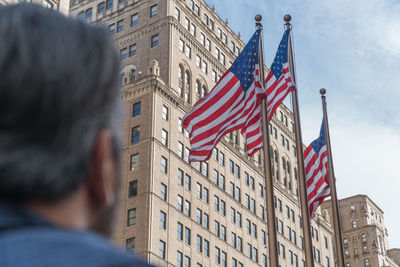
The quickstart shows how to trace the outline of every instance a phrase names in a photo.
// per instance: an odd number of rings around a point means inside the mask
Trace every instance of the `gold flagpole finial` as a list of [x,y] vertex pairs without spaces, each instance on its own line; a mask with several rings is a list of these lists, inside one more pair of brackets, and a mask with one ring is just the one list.
[[291,19],[291,15],[290,14],[286,14],[285,16],[284,14],[284,20],[286,23],[290,23]]
[[326,89],[325,88],[321,88],[319,92],[320,92],[321,96],[325,96],[326,92]]
[[255,21],[257,22],[261,22],[262,18],[263,17],[259,14],[258,13],[255,17]]

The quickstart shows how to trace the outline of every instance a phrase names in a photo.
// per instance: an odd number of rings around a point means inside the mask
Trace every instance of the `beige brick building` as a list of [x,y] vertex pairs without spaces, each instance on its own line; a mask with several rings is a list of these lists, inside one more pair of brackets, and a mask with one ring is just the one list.
[[[121,59],[121,95],[125,104],[123,186],[117,231],[114,236],[115,243],[132,250],[151,263],[161,266],[266,266],[268,251],[266,245],[266,221],[264,181],[261,153],[249,158],[244,150],[244,141],[241,135],[235,132],[223,138],[215,150],[211,159],[204,163],[188,163],[190,145],[187,132],[180,126],[181,118],[199,98],[211,90],[217,80],[231,64],[245,44],[213,10],[201,0],[101,0],[91,1],[85,0],[71,2],[70,14],[108,27],[113,34]],[[276,209],[280,258],[281,266],[303,266],[302,237],[292,117],[290,110],[282,105],[274,117],[270,127],[273,153]],[[332,243],[332,226],[318,214],[312,223],[314,254],[317,266],[334,266]],[[253,16],[248,16],[250,26]]]
[[[387,253],[389,247],[388,232],[384,224],[383,212],[367,195],[357,195],[339,200],[339,209],[342,225],[342,233],[344,249],[345,263],[345,267],[362,267],[366,266],[381,267],[385,266],[398,267],[395,261],[398,254],[393,248],[390,257]],[[321,205],[322,213],[326,218],[331,217],[330,201],[326,201]]]

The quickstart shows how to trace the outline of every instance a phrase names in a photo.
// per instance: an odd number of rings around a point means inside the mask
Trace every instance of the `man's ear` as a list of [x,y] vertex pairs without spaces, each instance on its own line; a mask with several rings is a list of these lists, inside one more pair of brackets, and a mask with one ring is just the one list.
[[117,164],[113,152],[112,134],[110,130],[101,130],[98,135],[91,154],[89,170],[87,180],[87,185],[91,206],[96,209],[100,210],[103,208],[111,206],[115,203],[117,196],[116,197],[117,187]]

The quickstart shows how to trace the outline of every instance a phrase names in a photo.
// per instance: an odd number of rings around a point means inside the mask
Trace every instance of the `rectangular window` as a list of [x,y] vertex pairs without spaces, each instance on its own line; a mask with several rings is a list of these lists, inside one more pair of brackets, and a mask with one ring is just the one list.
[[205,35],[202,33],[200,33],[200,40],[202,45],[205,46]]
[[177,239],[182,241],[183,239],[183,226],[179,221],[177,224]]
[[121,20],[117,22],[117,32],[122,32],[124,27],[124,22],[125,21]]
[[183,186],[183,182],[184,172],[180,169],[178,167],[178,184],[182,186]]
[[185,19],[185,27],[189,32],[190,30],[190,22],[188,18],[186,16]]
[[105,8],[105,2],[100,2],[102,3],[98,4],[98,9],[97,13],[99,14],[103,12],[104,12]]
[[189,162],[189,158],[190,152],[189,148],[185,147],[184,161],[185,160],[188,164]]
[[85,16],[86,20],[91,21],[92,17],[92,8],[90,8],[85,11]]
[[131,155],[130,160],[130,170],[133,171],[137,169],[138,169],[139,163],[138,164],[139,158],[139,154],[133,154],[135,155]]
[[205,239],[204,240],[203,246],[204,252],[204,256],[209,257],[209,241]]
[[239,187],[236,187],[235,197],[236,201],[241,202],[241,191]]
[[196,210],[196,222],[201,225],[202,223],[202,212],[198,207]]
[[134,250],[135,248],[135,237],[131,237],[131,238],[126,239],[126,249],[129,250]]
[[235,165],[235,176],[238,178],[240,178],[240,168],[236,163]]
[[243,251],[242,238],[238,236],[237,241],[237,248],[241,253]]
[[161,159],[161,171],[166,174],[168,171],[168,162],[167,158],[166,158],[162,156]]
[[133,108],[132,115],[134,117],[139,116],[141,113],[141,102],[137,102],[133,104]]
[[183,212],[183,197],[179,195],[178,196],[177,203],[177,207],[178,211]]
[[192,22],[190,29],[191,34],[194,36],[196,36],[196,27]]
[[114,34],[115,32],[115,24],[114,23],[110,25],[109,26],[109,30],[111,34]]
[[175,8],[175,17],[179,22],[180,20],[180,10],[177,8]]
[[191,191],[191,175],[190,177],[187,173],[185,176],[185,182],[184,186],[186,190]]
[[136,55],[136,44],[134,44],[130,46],[129,49],[129,57],[132,57]]
[[185,54],[188,58],[191,58],[191,47],[188,45],[186,45]]
[[197,183],[196,186],[196,194],[197,198],[202,199],[202,185],[199,183]]
[[220,225],[218,221],[214,221],[214,233],[218,238],[220,235]]
[[180,38],[178,45],[179,51],[184,52],[185,50],[185,44],[183,40],[181,39]]
[[236,218],[237,226],[242,227],[242,220],[241,213],[239,212],[236,213]]
[[203,202],[207,203],[208,205],[209,201],[209,191],[205,186],[203,189]]
[[120,50],[120,60],[122,61],[126,59],[127,59],[127,48],[124,48]]
[[208,51],[211,51],[211,42],[207,37],[206,41],[206,45],[205,45]]
[[106,3],[106,7],[107,11],[108,9],[112,9],[113,4],[113,0],[107,0]]
[[161,183],[160,191],[160,195],[161,199],[166,201],[167,199],[167,186],[165,184]]
[[182,252],[178,251],[177,252],[177,265],[175,266],[179,267],[182,267],[183,257],[183,256]]
[[137,225],[136,224],[136,208],[134,208],[129,210],[128,211],[128,215],[127,226]]
[[137,195],[137,193],[138,181],[136,180],[129,182],[129,198],[132,197],[138,196]]
[[203,59],[202,69],[205,74],[207,74],[207,66],[208,68],[207,61],[206,63]]
[[159,256],[161,259],[165,259],[165,257],[166,243],[164,241],[160,240],[159,243]]
[[202,214],[204,215],[203,218],[203,226],[205,229],[209,229],[209,215],[206,213]]
[[201,68],[201,57],[197,55],[196,56],[196,66],[200,68]]
[[215,247],[215,263],[220,264],[221,262],[220,249],[217,247]]
[[162,117],[163,119],[168,121],[169,117],[169,108],[164,105],[162,107]]
[[156,47],[158,46],[159,42],[159,36],[158,34],[151,37],[151,48]]
[[183,153],[184,147],[183,143],[179,142],[178,143],[178,156],[181,158],[183,158]]
[[150,18],[157,16],[158,12],[158,9],[157,4],[150,7]]
[[162,211],[160,211],[160,228],[162,229],[166,229],[166,213]]
[[140,140],[140,127],[138,126],[134,127],[132,129],[131,143],[134,144],[139,142]]
[[199,235],[197,235],[196,243],[197,251],[201,253],[203,252],[203,241],[201,236]]
[[191,230],[189,228],[185,227],[185,244],[190,245],[191,241]]
[[185,200],[184,213],[186,216],[190,217],[191,215],[191,203],[189,201]]
[[164,129],[162,129],[162,133],[161,142],[164,146],[168,146],[168,132]]

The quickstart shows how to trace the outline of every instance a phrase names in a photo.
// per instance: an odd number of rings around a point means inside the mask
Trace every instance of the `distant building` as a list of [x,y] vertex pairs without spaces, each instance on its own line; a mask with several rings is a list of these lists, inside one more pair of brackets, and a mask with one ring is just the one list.
[[[188,158],[190,146],[188,134],[181,126],[181,120],[195,102],[209,92],[219,78],[233,62],[245,44],[230,28],[227,21],[221,20],[212,8],[201,0],[192,1],[172,0],[109,0],[79,1],[71,2],[70,14],[96,24],[105,25],[114,36],[121,62],[121,94],[125,107],[123,154],[123,183],[118,224],[114,239],[118,245],[134,250],[136,254],[159,266],[193,266],[197,267],[226,266],[238,267],[266,266],[268,253],[267,249],[265,195],[262,152],[252,157],[247,156],[243,137],[236,131],[222,138],[209,161],[202,163],[189,163]],[[283,104],[276,112],[270,127],[272,143],[275,195],[279,248],[281,266],[304,266],[303,239],[299,201],[292,113]],[[317,214],[317,219],[312,222],[314,256],[318,266],[333,266],[332,229],[327,221]],[[253,21],[253,14],[237,19]]]
[[[45,7],[56,10],[64,14],[64,15],[68,15],[70,0],[32,0],[28,2],[39,4]],[[0,0],[0,5],[14,4],[23,2],[27,2],[29,1],[20,0],[22,1],[16,0]]]
[[[339,206],[342,228],[342,233],[344,250],[344,254],[346,267],[360,267],[369,266],[384,267],[388,266],[393,267],[398,267],[399,257],[399,252],[394,249],[389,257],[389,247],[388,232],[384,224],[383,212],[367,195],[357,195],[339,200]],[[331,200],[327,200],[321,205],[322,215],[331,217]]]

